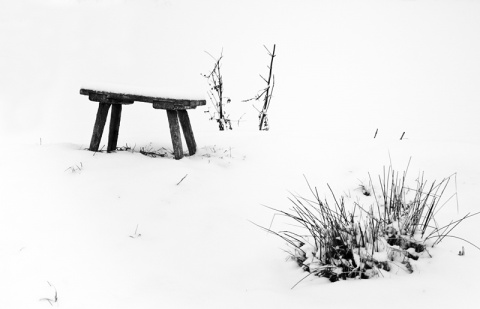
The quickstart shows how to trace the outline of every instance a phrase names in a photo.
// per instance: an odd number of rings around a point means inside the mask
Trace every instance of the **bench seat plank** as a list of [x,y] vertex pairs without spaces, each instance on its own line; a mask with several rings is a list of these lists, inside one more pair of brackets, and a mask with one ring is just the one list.
[[132,104],[136,101],[148,103],[152,103],[155,109],[169,109],[173,110],[188,109],[193,109],[199,106],[206,105],[206,100],[201,100],[179,99],[146,96],[134,94],[120,93],[81,88],[79,93],[83,95],[88,95],[90,100],[104,103],[117,104]]

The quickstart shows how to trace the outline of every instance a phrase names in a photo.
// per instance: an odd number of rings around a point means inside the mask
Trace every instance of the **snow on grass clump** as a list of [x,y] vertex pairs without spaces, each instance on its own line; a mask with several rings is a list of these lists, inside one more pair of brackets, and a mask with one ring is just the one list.
[[270,228],[265,229],[286,241],[292,250],[288,251],[290,258],[309,274],[305,278],[311,275],[328,278],[332,282],[347,278],[366,279],[384,275],[381,273],[402,270],[408,273],[413,273],[412,261],[431,256],[428,251],[447,237],[458,238],[480,249],[469,241],[449,234],[463,220],[479,213],[468,214],[460,219],[441,226],[436,218],[437,213],[456,196],[456,192],[447,198],[443,196],[454,174],[438,182],[428,182],[422,173],[415,181],[416,187],[406,185],[407,170],[402,173],[397,172],[390,166],[378,179],[378,187],[371,179],[368,187],[362,184],[356,191],[361,192],[356,196],[349,195],[337,198],[330,186],[328,186],[333,202],[321,198],[317,188],[313,188],[307,183],[313,199],[295,195],[289,198],[293,205],[289,212],[269,207],[295,222],[288,229],[276,232]]

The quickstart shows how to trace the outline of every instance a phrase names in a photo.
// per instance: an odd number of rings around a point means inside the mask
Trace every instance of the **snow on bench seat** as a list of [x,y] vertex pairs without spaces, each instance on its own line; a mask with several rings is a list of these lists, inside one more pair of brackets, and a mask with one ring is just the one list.
[[80,89],[80,94],[84,95],[88,95],[90,100],[93,101],[114,104],[132,104],[136,101],[143,102],[152,103],[155,109],[177,110],[184,109],[192,109],[198,106],[206,105],[206,100],[199,95],[190,94],[183,96],[163,93],[141,88],[122,88],[119,86],[88,86]]
[[191,100],[195,101],[200,100],[205,100],[206,91],[201,84],[193,83],[177,86],[167,86],[160,88],[150,88],[125,84],[103,83],[92,83],[90,84],[85,84],[81,85],[81,88],[103,92],[107,92],[140,96],[149,97],[161,98],[175,100]]

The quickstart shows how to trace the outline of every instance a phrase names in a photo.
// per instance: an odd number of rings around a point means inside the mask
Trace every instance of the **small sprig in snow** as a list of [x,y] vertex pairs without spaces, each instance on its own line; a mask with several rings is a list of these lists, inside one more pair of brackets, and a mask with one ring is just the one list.
[[142,236],[142,234],[138,233],[137,234],[138,228],[138,223],[135,230],[135,231],[133,235],[129,235],[129,237],[134,239],[138,238]]
[[42,298],[38,300],[41,301],[48,301],[52,307],[53,305],[53,304],[58,302],[58,294],[56,288],[51,283],[47,281],[48,285],[54,289],[54,294],[53,298]]

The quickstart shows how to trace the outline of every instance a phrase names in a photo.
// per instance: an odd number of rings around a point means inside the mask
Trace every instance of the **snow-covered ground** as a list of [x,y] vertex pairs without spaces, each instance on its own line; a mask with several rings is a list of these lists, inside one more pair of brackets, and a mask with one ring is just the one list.
[[[416,261],[413,274],[393,273],[371,280],[351,280],[334,283],[312,276],[290,289],[307,274],[286,258],[284,241],[256,227],[252,222],[269,227],[274,213],[261,204],[287,210],[289,191],[308,196],[304,175],[327,197],[327,182],[337,194],[352,192],[391,163],[399,171],[411,160],[409,175],[412,182],[422,170],[429,182],[456,174],[456,184],[451,183],[447,197],[458,191],[458,211],[455,197],[438,215],[445,223],[480,210],[477,199],[480,186],[480,124],[478,118],[480,95],[480,3],[473,1],[156,1],[25,0],[0,2],[0,139],[0,308],[48,308],[57,291],[57,308],[295,308],[315,306],[343,308],[473,307],[479,286],[478,249],[457,239],[447,239],[429,252],[433,257]],[[223,49],[224,92],[233,101],[228,107],[235,122],[233,131],[219,132],[202,107],[190,112],[199,153],[178,161],[170,157],[149,158],[137,152],[141,148],[172,148],[165,112],[143,103],[124,106],[118,146],[135,146],[135,152],[94,153],[84,150],[89,145],[97,104],[78,94],[81,85],[111,83],[171,90],[198,83],[214,64],[206,51],[218,57]],[[270,132],[257,132],[257,110],[243,100],[253,97],[264,84],[258,74],[266,75],[269,58],[262,44],[269,47],[278,44],[274,67],[276,85],[270,113]],[[452,233],[480,245],[477,216],[458,226]],[[272,225],[276,229],[288,228],[277,216]],[[457,255],[464,245],[466,255]]]

